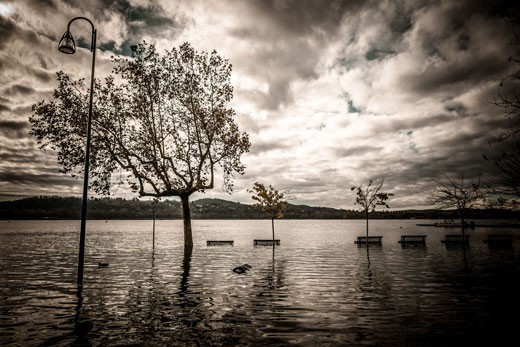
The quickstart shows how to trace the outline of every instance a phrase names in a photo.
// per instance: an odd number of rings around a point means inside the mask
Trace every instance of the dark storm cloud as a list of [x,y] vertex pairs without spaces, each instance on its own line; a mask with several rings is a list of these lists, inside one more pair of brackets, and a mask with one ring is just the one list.
[[[39,158],[37,154],[33,152],[24,152],[20,153],[20,151],[12,150],[10,148],[6,148],[2,149],[0,145],[0,160],[4,162],[14,164],[8,171],[13,170],[13,167],[25,167],[26,171],[36,163],[40,165],[44,165],[43,161]],[[0,172],[3,171],[1,168]]]
[[38,33],[32,30],[25,29],[17,25],[17,21],[23,21],[17,14],[13,17],[4,17],[0,15],[0,34],[2,38],[0,41],[0,49],[3,49],[8,42],[15,40],[19,40],[25,44],[34,45],[36,47],[39,42],[38,37]]
[[53,78],[54,74],[47,71],[44,71],[35,69],[31,69],[32,71],[32,75],[37,78],[40,82],[44,82],[45,83],[50,82]]
[[[497,157],[504,146],[501,144],[490,146],[486,138],[474,133],[462,133],[454,138],[448,139],[439,138],[434,148],[428,149],[430,153],[426,156],[413,156],[403,157],[398,161],[398,165],[391,167],[380,168],[380,172],[384,172],[388,182],[396,186],[404,187],[409,186],[408,191],[408,196],[421,195],[420,189],[424,189],[429,190],[432,186],[432,179],[447,176],[457,179],[461,176],[470,179],[476,179],[480,176],[482,176],[483,181],[487,180],[491,172],[491,166],[489,161],[484,160],[484,155],[491,157]],[[413,188],[413,182],[418,186]],[[402,188],[404,192],[407,189]]]
[[[32,8],[36,10],[36,13],[40,13],[48,11],[54,11],[59,9],[56,5],[57,1],[53,0],[24,0],[27,5]],[[69,3],[70,1],[65,0]]]
[[468,108],[463,104],[459,102],[448,100],[444,103],[444,108],[447,112],[454,113],[461,117],[465,117],[469,116]]
[[16,169],[18,170],[6,170],[0,171],[0,182],[9,182],[14,185],[70,185],[72,180],[69,176],[61,175],[50,173],[34,172],[31,170]]
[[6,88],[3,92],[4,94],[8,96],[25,95],[30,94],[34,92],[34,89],[25,85],[17,84],[16,84]]
[[457,136],[453,138],[447,139],[440,138],[436,145],[440,147],[449,148],[455,151],[460,148],[470,146],[474,148],[482,147],[487,145],[491,137],[483,137],[481,133],[475,132],[471,132],[465,133],[463,128]]
[[[37,64],[41,66],[36,66],[28,64],[22,64],[18,61],[15,61],[6,57],[0,57],[0,68],[7,70],[16,70],[31,78],[34,77],[36,80],[44,85],[53,80],[55,76],[55,72],[43,67],[39,64]],[[7,95],[13,95],[21,92],[23,93],[30,92],[34,90],[32,87],[29,87],[18,84],[17,83],[11,91],[8,87],[4,92]],[[0,91],[2,87],[7,87],[7,85],[2,85],[4,86],[0,86]],[[22,90],[25,88],[30,88],[27,90]]]
[[[294,40],[280,36],[271,38],[267,37],[254,39],[262,41],[262,45],[257,45],[253,51],[247,53],[246,60],[253,62],[249,65],[244,64],[240,66],[259,79],[267,82],[268,86],[267,91],[263,92],[256,90],[252,91],[250,95],[263,109],[274,110],[278,109],[280,106],[289,104],[294,100],[291,85],[295,80],[316,78],[319,76],[316,70],[316,66],[320,58],[320,47],[322,43],[314,41],[300,40]],[[262,64],[253,63],[258,61]],[[249,40],[253,40],[250,36]]]
[[[463,176],[467,179],[477,179],[481,175],[483,180],[487,180],[487,167],[489,164],[482,158],[482,152],[464,149],[459,149],[458,151],[450,150],[441,153],[437,153],[433,156],[426,158],[415,157],[413,158],[403,158],[393,164],[385,163],[385,165],[380,167],[374,167],[372,179],[379,179],[384,178],[386,190],[396,194],[391,198],[391,208],[398,208],[408,206],[411,204],[428,205],[428,196],[435,184],[433,179],[441,179],[446,176],[457,179]],[[365,165],[369,164],[373,166],[378,166],[377,162],[367,162]]]
[[117,48],[114,41],[109,40],[101,44],[101,49],[113,51],[118,54],[131,55],[130,46],[139,43],[142,37],[148,35],[152,35],[154,40],[166,35],[171,39],[175,39],[175,35],[172,36],[172,32],[179,34],[185,25],[187,20],[180,15],[174,14],[167,14],[159,2],[153,1],[146,5],[135,5],[127,0],[103,0],[98,2],[97,10],[99,18],[105,21],[109,21],[113,15],[120,15],[124,20],[126,24],[125,40]]
[[319,77],[316,67],[328,42],[335,36],[345,13],[359,8],[366,2],[360,1],[330,1],[325,3],[321,1],[257,1],[247,2],[248,16],[254,17],[262,24],[253,26],[249,23],[244,23],[237,28],[230,29],[230,34],[238,38],[256,42],[254,48],[249,54],[247,59],[253,61],[260,61],[262,65],[254,64],[245,67],[249,72],[266,81],[269,86],[267,92],[251,94],[262,109],[275,110],[294,101],[291,85],[295,80],[305,80]]
[[11,39],[14,34],[16,30],[16,26],[13,21],[9,19],[2,16],[0,16],[0,37],[2,38],[0,41],[0,49],[3,49],[8,41]]
[[6,137],[10,139],[16,139],[21,138],[27,136],[27,129],[29,125],[28,123],[24,121],[4,120],[0,120],[0,136]]
[[118,48],[115,41],[111,40],[107,42],[100,45],[99,49],[103,51],[110,51],[115,53],[119,55],[127,56],[131,56],[132,52],[132,46],[136,44],[138,42],[133,42],[133,43],[128,40],[124,40],[122,44],[120,44]]
[[396,52],[392,50],[388,50],[382,49],[373,48],[371,49],[365,53],[365,59],[369,61],[378,59],[382,59],[388,56],[390,56],[396,54]]
[[370,146],[357,146],[355,147],[341,148],[337,148],[334,150],[334,154],[339,157],[361,156],[370,153],[376,153],[380,152],[383,148],[382,147]]
[[251,154],[258,154],[275,150],[285,150],[294,147],[294,144],[290,140],[286,139],[268,140],[270,141],[260,139],[255,140],[252,144],[250,151]]
[[330,33],[334,31],[340,23],[345,12],[353,11],[357,10],[364,5],[367,1],[339,0],[326,2],[318,0],[288,0],[284,1],[272,0],[256,0],[250,2],[257,14],[271,18],[272,22],[277,25],[287,33],[297,36],[306,35],[314,33],[318,30],[322,30]]
[[130,22],[142,22],[149,26],[158,26],[171,25],[176,22],[167,16],[164,16],[164,10],[160,4],[156,1],[151,1],[147,6],[139,5],[133,5],[129,0],[102,0],[97,3],[97,8],[100,12],[107,9],[111,12],[115,12],[121,14]]
[[117,1],[102,1],[101,4],[110,5],[105,7],[122,15],[128,22],[133,33],[143,26],[150,31],[159,28],[162,30],[167,29],[176,25],[176,22],[171,18],[164,16],[164,11],[160,5],[152,4],[148,6],[133,6],[128,0],[121,0]]
[[426,93],[445,92],[448,90],[456,88],[458,83],[465,84],[470,84],[479,83],[487,80],[491,77],[497,80],[506,73],[503,64],[496,64],[497,60],[506,59],[503,54],[496,56],[488,56],[482,57],[474,56],[463,61],[453,61],[449,62],[444,59],[445,64],[441,62],[438,67],[433,67],[418,75],[408,76],[406,83],[410,89],[418,93]]
[[[129,24],[133,34],[139,28],[150,31],[159,30],[167,30],[177,25],[176,20],[170,16],[166,14],[159,1],[149,1],[147,5],[136,4],[126,0],[101,0],[97,1],[75,1],[71,5],[76,12],[92,13],[94,21],[98,22],[109,21],[113,15],[121,15]],[[54,6],[54,1],[50,0],[46,1],[32,0],[30,7],[35,8],[41,8],[42,11],[52,10]]]
[[495,10],[505,2],[481,1],[452,2],[449,7],[436,2],[420,11],[416,11],[413,24],[417,35],[415,36],[417,48],[424,55],[426,60],[423,72],[407,75],[403,82],[412,90],[418,93],[430,93],[440,91],[453,90],[459,84],[477,84],[490,78],[498,79],[505,74],[505,65],[499,61],[505,62],[509,55],[501,48],[506,46],[509,41],[509,33],[506,29],[505,21],[498,19]]
[[391,119],[381,121],[373,126],[372,131],[374,134],[391,133],[389,134],[396,133],[403,131],[407,131],[420,129],[437,126],[440,124],[446,124],[455,120],[456,119],[453,115],[447,114],[440,114],[436,115],[420,118],[419,117],[410,119],[409,117],[405,119],[396,117]]

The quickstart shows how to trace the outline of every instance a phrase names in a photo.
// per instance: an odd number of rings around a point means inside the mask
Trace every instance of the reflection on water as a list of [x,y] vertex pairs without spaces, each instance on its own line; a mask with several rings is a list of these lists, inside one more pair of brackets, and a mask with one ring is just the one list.
[[[498,345],[514,334],[516,325],[506,317],[518,314],[520,281],[519,240],[515,233],[513,246],[496,248],[482,242],[490,230],[474,229],[471,233],[470,246],[456,247],[440,243],[446,231],[441,228],[424,228],[420,230],[428,235],[426,245],[404,246],[397,242],[402,234],[417,234],[416,221],[373,221],[371,233],[384,236],[382,246],[359,247],[353,243],[363,226],[362,221],[280,221],[281,246],[253,247],[253,239],[269,238],[270,221],[194,221],[195,247],[185,249],[182,245],[182,221],[156,221],[154,236],[151,221],[90,221],[87,237],[84,289],[78,293],[75,287],[78,223],[74,221],[21,222],[0,222],[0,344],[8,346],[131,345],[233,346],[238,345],[271,346],[333,346],[356,345],[399,346],[432,346],[481,344]],[[234,247],[205,247],[207,239],[234,239]],[[244,274],[236,274],[231,269],[246,263],[253,267]],[[107,262],[109,267],[97,267],[98,262]]]

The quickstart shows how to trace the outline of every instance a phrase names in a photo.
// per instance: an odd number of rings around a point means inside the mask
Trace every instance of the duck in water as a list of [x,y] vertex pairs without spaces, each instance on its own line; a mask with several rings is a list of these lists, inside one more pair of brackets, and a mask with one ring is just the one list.
[[245,265],[238,266],[233,269],[233,272],[240,274],[244,273],[252,268],[249,264],[243,264]]

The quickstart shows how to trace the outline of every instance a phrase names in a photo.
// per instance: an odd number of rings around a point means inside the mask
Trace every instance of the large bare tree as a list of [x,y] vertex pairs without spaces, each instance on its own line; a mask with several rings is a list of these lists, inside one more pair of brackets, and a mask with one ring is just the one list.
[[[235,121],[235,111],[228,105],[234,95],[230,79],[232,68],[228,61],[215,53],[197,52],[187,42],[160,55],[154,46],[144,42],[132,48],[132,57],[113,57],[115,67],[112,74],[101,83],[96,82],[91,155],[90,189],[108,196],[113,177],[120,175],[120,183],[127,183],[131,189],[142,197],[148,196],[158,198],[172,196],[180,197],[183,210],[185,247],[193,245],[189,200],[191,194],[214,188],[216,171],[220,170],[223,174],[223,187],[228,193],[232,191],[234,174],[243,174],[245,168],[241,161],[241,155],[249,150],[250,144],[248,135],[240,131]],[[82,81],[72,81],[67,74],[59,72],[58,77],[59,86],[54,93],[54,101],[42,101],[33,105],[32,132],[42,149],[50,148],[56,151],[64,173],[82,175],[87,117],[86,108],[88,91],[83,91]]]
[[456,209],[459,215],[462,229],[462,235],[464,235],[465,223],[465,213],[467,209],[477,206],[483,202],[484,196],[480,189],[481,180],[479,175],[478,179],[468,180],[461,175],[459,179],[453,179],[446,175],[443,179],[433,179],[435,185],[433,190],[430,195],[430,199],[431,203],[445,209]]

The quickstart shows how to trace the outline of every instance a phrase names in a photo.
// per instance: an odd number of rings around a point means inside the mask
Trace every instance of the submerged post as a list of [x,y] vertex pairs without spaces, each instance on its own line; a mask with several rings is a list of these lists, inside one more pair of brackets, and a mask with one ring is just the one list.
[[155,249],[155,210],[152,210],[153,218],[153,239],[152,241],[153,249]]

